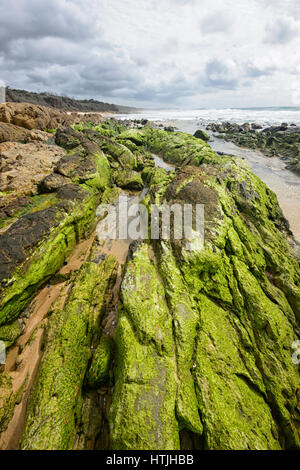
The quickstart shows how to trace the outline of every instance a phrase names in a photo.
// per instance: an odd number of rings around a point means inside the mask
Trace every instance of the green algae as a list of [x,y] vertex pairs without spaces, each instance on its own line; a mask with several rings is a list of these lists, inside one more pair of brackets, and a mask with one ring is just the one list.
[[202,425],[199,417],[197,400],[196,398],[193,378],[191,372],[193,366],[194,344],[197,332],[197,328],[199,323],[199,313],[195,305],[189,295],[180,271],[176,264],[175,260],[167,246],[162,242],[161,247],[159,268],[164,281],[164,286],[169,307],[173,317],[173,332],[176,351],[178,386],[176,408],[177,412],[177,416],[185,428],[196,433],[202,434]]
[[48,326],[44,352],[37,378],[29,399],[25,427],[20,445],[20,449],[56,449],[65,450],[74,448],[77,429],[76,424],[80,418],[82,403],[82,387],[91,354],[90,348],[93,337],[97,332],[106,292],[112,287],[112,281],[116,275],[116,260],[111,256],[106,261],[99,265],[92,262],[87,262],[82,266],[71,287],[70,294],[68,286],[62,293],[52,310]]
[[68,255],[73,249],[79,239],[89,232],[95,222],[95,210],[100,197],[96,194],[92,193],[91,195],[87,193],[88,197],[84,198],[82,203],[74,202],[70,215],[63,212],[59,208],[57,212],[60,222],[57,226],[50,229],[50,233],[42,240],[30,256],[28,260],[16,269],[11,280],[8,283],[1,300],[0,315],[0,325],[9,322],[18,316],[22,309],[26,307],[32,297],[33,293],[52,275],[60,268]]
[[197,343],[195,375],[197,387],[197,393],[204,427],[205,439],[205,444],[208,449],[280,449],[278,441],[272,434],[277,432],[269,407],[265,400],[263,387],[260,373],[253,360],[246,361],[245,355],[238,354],[244,349],[239,343],[239,338],[228,314],[216,304],[203,295],[200,300],[201,312],[201,326]]
[[122,305],[116,336],[116,381],[110,418],[112,447],[116,449],[179,449],[179,429],[175,414],[176,398],[176,367],[175,350],[172,337],[172,320],[165,301],[163,287],[158,278],[156,271],[149,258],[147,245],[142,245],[134,255],[133,260],[129,262],[121,287]]
[[0,373],[0,434],[5,431],[13,415],[15,407],[21,400],[26,388],[27,382],[27,377],[24,381],[16,391],[13,390],[12,377],[6,372]]
[[[149,127],[126,130],[109,124],[97,129],[91,125],[76,130],[90,129],[89,138],[98,144],[116,172],[142,170],[142,178],[150,188],[144,204],[172,202],[205,204],[205,244],[197,251],[189,251],[181,241],[155,242],[152,249],[145,243],[132,248],[125,267],[120,291],[119,316],[115,338],[116,350],[113,355],[110,341],[104,336],[100,339],[100,321],[108,293],[111,289],[116,272],[115,261],[109,260],[99,266],[86,263],[72,283],[64,309],[57,305],[51,314],[41,368],[31,395],[21,448],[72,449],[79,438],[79,448],[85,448],[87,436],[91,442],[100,429],[101,413],[96,414],[94,394],[95,388],[107,383],[113,360],[115,382],[109,420],[112,449],[140,449],[163,450],[180,448],[179,432],[183,430],[199,435],[204,449],[249,449],[254,450],[299,448],[300,383],[298,369],[291,361],[291,345],[297,336],[300,307],[300,283],[299,260],[286,238],[289,232],[275,195],[250,170],[242,160],[225,156],[221,158],[204,142],[187,134],[157,130]],[[89,190],[91,205],[86,218],[80,210],[72,224],[60,222],[59,234],[66,226],[63,239],[73,248],[92,218],[99,189],[104,189],[102,202],[113,203],[120,193],[120,188],[111,188],[108,178],[102,186],[91,177],[92,185],[88,188],[88,178],[81,186]],[[40,278],[48,276],[41,251],[36,260],[36,270],[42,268],[43,276],[29,277],[30,282],[19,285],[19,312],[30,290],[35,291]],[[165,160],[183,167],[179,172],[169,172],[152,166],[148,151],[160,154]],[[51,252],[58,247],[50,237],[49,256],[52,264]],[[67,247],[63,243],[57,251],[62,254]],[[59,235],[53,228],[53,237]],[[63,255],[56,264],[63,262]]]
[[6,348],[8,348],[15,343],[15,342],[22,333],[22,329],[18,320],[10,324],[4,325],[0,327],[0,341],[4,341],[5,343]]
[[102,336],[99,344],[94,352],[92,360],[86,378],[86,386],[89,388],[97,388],[107,380],[112,359],[113,349],[113,345],[111,339],[106,336]]

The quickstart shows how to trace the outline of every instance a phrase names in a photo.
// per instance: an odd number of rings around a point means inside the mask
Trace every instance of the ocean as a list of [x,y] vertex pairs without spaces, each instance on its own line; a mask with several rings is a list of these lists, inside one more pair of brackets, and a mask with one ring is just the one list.
[[142,110],[139,112],[131,114],[122,114],[115,116],[120,119],[147,119],[153,121],[171,121],[176,120],[195,121],[200,125],[204,125],[211,122],[221,122],[225,121],[238,123],[239,124],[256,122],[264,126],[280,124],[286,122],[289,124],[300,124],[300,107],[269,107],[265,108],[243,108],[209,109],[180,110],[176,109]]

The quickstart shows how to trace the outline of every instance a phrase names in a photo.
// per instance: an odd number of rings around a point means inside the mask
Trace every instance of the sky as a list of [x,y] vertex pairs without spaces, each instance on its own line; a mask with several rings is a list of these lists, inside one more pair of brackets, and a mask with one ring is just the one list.
[[12,88],[19,88],[35,91],[46,91],[78,98],[92,98],[114,103],[149,108],[213,108],[271,106],[300,106],[300,0],[79,0],[0,0],[0,80]]

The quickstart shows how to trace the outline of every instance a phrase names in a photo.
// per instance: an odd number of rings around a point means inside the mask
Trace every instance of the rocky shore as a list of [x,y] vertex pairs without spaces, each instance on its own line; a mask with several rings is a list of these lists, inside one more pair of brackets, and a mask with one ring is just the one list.
[[[299,366],[292,362],[292,343],[300,336],[300,259],[293,247],[293,237],[274,194],[241,159],[215,153],[203,138],[155,127],[148,122],[120,122],[115,119],[79,122],[80,118],[30,105],[0,105],[0,132],[3,126],[0,148],[0,228],[0,339],[7,347],[6,365],[0,366],[0,448],[29,450],[116,449],[134,450],[207,449],[300,449],[300,389]],[[205,204],[205,241],[199,250],[199,239],[145,240],[122,245],[125,262],[114,247],[105,251],[95,229],[99,220],[96,214],[99,203],[116,203],[120,194],[138,195],[146,188],[142,202],[148,210],[151,204]],[[156,154],[173,167],[171,171],[155,165]],[[288,129],[273,131],[277,148],[280,134],[295,135]],[[252,129],[227,135],[253,135]],[[186,250],[187,241],[196,249]]]
[[255,123],[250,124],[246,123],[240,125],[228,122],[224,122],[220,124],[214,123],[208,125],[207,129],[212,131],[216,136],[235,143],[240,146],[252,149],[259,149],[265,154],[271,157],[276,156],[282,158],[286,163],[287,168],[300,174],[300,127],[293,124],[289,125],[287,123],[283,123],[279,126],[264,127]]

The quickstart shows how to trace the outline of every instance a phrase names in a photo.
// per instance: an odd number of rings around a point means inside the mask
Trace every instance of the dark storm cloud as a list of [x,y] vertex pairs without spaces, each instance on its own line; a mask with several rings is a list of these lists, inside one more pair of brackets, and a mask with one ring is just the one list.
[[3,51],[13,41],[19,39],[37,39],[48,36],[55,37],[67,38],[75,40],[84,39],[91,37],[94,31],[92,25],[80,4],[72,3],[65,0],[51,0],[51,2],[47,2],[35,0],[3,0],[0,5],[0,46]]
[[[40,90],[45,89],[55,91],[92,96],[96,92],[98,96],[110,94],[115,90],[130,86],[138,86],[138,79],[137,74],[129,73],[130,65],[124,55],[101,38],[99,29],[95,31],[93,16],[88,14],[88,10],[85,3],[78,1],[56,0],[46,3],[39,0],[13,0],[0,3],[0,53],[2,77],[9,85],[18,87],[27,86]],[[19,83],[20,78],[25,85]]]

